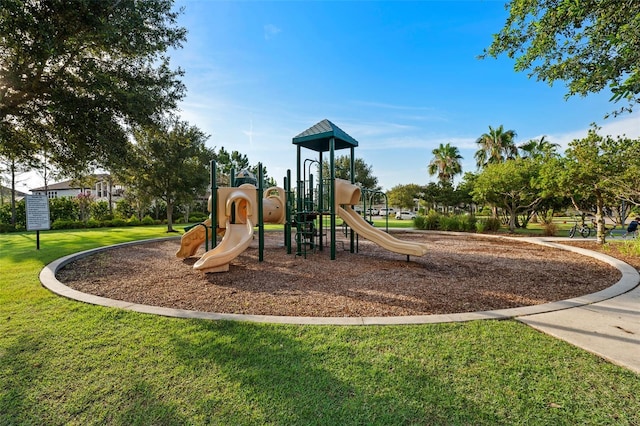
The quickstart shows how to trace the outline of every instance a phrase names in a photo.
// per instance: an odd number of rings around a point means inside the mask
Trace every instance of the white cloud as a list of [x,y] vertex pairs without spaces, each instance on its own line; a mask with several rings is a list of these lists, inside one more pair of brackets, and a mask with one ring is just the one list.
[[272,24],[267,24],[265,25],[264,26],[264,34],[265,40],[269,40],[273,38],[278,34],[282,32],[282,30],[276,26]]

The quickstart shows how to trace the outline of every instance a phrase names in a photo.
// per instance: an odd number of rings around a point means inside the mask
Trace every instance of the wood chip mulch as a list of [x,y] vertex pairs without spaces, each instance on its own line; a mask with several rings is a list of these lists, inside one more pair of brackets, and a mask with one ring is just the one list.
[[[249,248],[231,263],[229,273],[205,274],[191,269],[197,258],[181,259],[174,257],[180,241],[164,241],[106,251],[69,264],[58,273],[58,279],[70,287],[91,294],[142,304],[210,312],[299,316],[399,316],[456,313],[519,307],[566,299],[602,290],[618,281],[621,274],[612,267],[591,258],[568,252],[513,240],[414,232],[393,233],[399,239],[425,242],[430,248],[426,256],[409,258],[391,252],[360,238],[357,254],[348,252],[349,242],[341,237],[337,244],[336,260],[330,260],[330,248],[300,256],[286,253],[282,232],[266,232],[264,262],[258,262],[258,237]],[[640,260],[636,259],[635,267],[640,269]]]

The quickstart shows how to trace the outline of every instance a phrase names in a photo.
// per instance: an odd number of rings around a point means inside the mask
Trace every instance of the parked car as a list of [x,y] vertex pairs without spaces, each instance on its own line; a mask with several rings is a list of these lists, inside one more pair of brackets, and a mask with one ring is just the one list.
[[416,218],[416,214],[414,212],[406,211],[401,211],[396,213],[395,218],[399,220],[411,220]]
[[375,208],[368,208],[367,210],[367,214],[370,215],[375,216],[379,215],[379,210]]
[[385,216],[393,214],[396,211],[392,208],[387,208],[389,209],[383,208],[381,208],[379,212],[380,216]]

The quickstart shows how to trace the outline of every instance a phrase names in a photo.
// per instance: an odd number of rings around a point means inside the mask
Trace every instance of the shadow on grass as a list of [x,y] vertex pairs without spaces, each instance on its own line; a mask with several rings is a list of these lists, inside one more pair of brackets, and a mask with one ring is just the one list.
[[455,392],[437,376],[420,369],[420,365],[400,366],[401,360],[362,352],[357,332],[351,335],[350,328],[332,328],[259,326],[230,322],[211,322],[190,320],[188,338],[183,334],[174,336],[175,356],[196,376],[209,374],[214,370],[237,390],[238,399],[234,409],[221,399],[215,389],[210,389],[210,395],[203,395],[198,403],[211,419],[221,415],[228,424],[426,424],[435,423],[498,424],[500,418]]

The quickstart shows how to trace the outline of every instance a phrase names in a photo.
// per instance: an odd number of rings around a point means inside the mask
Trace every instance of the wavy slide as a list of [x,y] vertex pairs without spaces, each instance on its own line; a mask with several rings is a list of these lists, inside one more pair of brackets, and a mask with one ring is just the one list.
[[230,262],[246,250],[253,240],[253,225],[248,218],[245,223],[237,224],[230,224],[227,220],[224,237],[221,241],[214,249],[207,252],[193,265],[194,269],[204,272],[228,272]]
[[348,205],[337,206],[337,213],[357,234],[369,240],[390,251],[401,254],[418,256],[422,256],[427,253],[427,249],[423,244],[405,241],[396,238],[383,231],[376,228],[371,225],[361,216]]

